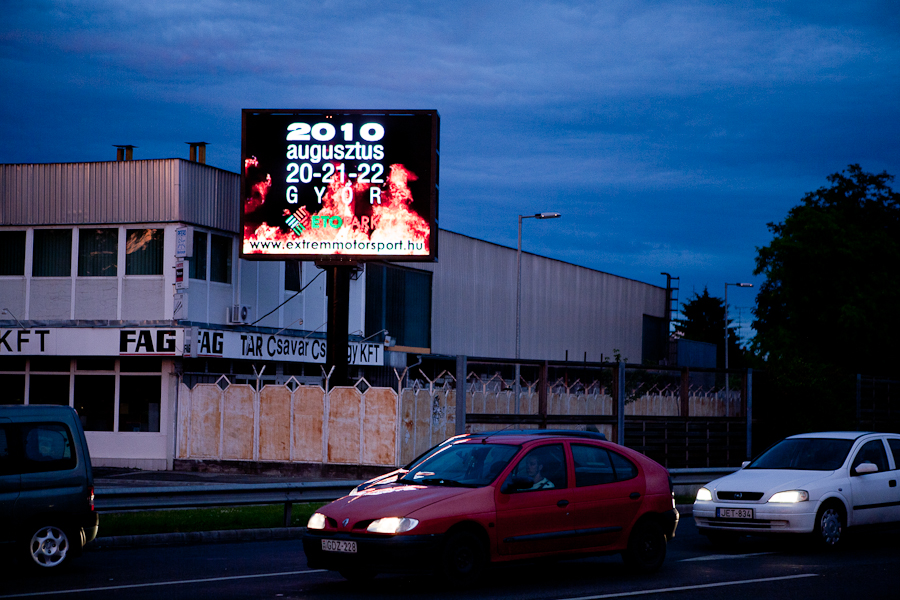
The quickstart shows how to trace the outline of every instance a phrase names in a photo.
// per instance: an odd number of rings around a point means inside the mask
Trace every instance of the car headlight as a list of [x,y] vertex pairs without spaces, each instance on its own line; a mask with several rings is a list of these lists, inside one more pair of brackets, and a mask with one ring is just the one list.
[[809,496],[807,491],[799,490],[793,490],[789,491],[784,491],[776,493],[770,498],[768,502],[773,503],[796,503],[806,501],[808,501]]
[[320,530],[325,528],[326,518],[323,514],[317,512],[312,514],[308,522],[307,527],[309,529]]
[[418,520],[410,518],[388,517],[374,520],[367,528],[367,532],[387,534],[395,534],[410,531],[418,525]]
[[696,497],[696,501],[712,501],[712,496],[711,491],[704,487],[701,487],[698,491]]

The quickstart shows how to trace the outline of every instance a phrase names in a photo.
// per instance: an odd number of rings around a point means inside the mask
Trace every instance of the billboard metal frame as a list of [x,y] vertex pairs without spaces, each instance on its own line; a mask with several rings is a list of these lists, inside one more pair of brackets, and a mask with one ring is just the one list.
[[[242,113],[240,239],[240,258],[248,260],[304,260],[327,264],[350,264],[369,261],[396,262],[433,262],[437,260],[438,248],[439,137],[440,131],[440,118],[437,110],[375,110],[353,109],[243,109]],[[269,215],[275,215],[270,222],[253,215],[254,206],[250,197],[259,181],[248,175],[251,169],[247,160],[254,160],[261,150],[259,139],[271,138],[273,143],[283,143],[283,148],[273,149],[267,146],[265,150],[273,157],[271,164],[258,170],[263,173],[271,166],[275,171],[291,162],[284,152],[290,153],[284,129],[275,129],[276,124],[281,126],[293,116],[299,121],[310,121],[319,116],[322,120],[310,129],[307,124],[303,132],[306,140],[312,140],[310,133],[317,140],[323,140],[322,133],[331,133],[337,139],[344,134],[346,141],[354,130],[344,133],[343,127],[350,127],[346,123],[339,127],[324,125],[330,123],[340,125],[342,118],[351,121],[357,126],[371,117],[373,123],[390,123],[392,139],[400,139],[397,145],[401,149],[399,153],[410,152],[416,154],[404,160],[416,161],[419,166],[427,165],[427,174],[418,173],[409,181],[418,181],[425,177],[425,181],[415,183],[421,197],[423,188],[427,197],[410,198],[421,212],[410,209],[411,213],[428,223],[427,253],[413,254],[387,251],[383,253],[355,252],[345,249],[319,253],[308,250],[293,252],[286,250],[270,251],[249,252],[245,247],[248,243],[248,228],[261,224],[267,225],[273,232],[276,228],[282,236],[291,236],[290,226],[281,215],[290,213],[286,208],[305,207],[304,203],[294,199],[295,204],[289,206],[283,198],[289,195],[288,184],[275,178],[284,176],[267,173],[271,178],[265,191],[274,190],[276,195],[269,209]],[[270,116],[272,130],[255,131],[248,136],[248,121],[258,121],[250,127],[266,122]],[[308,221],[292,231],[299,236],[298,231],[306,232],[308,228],[320,226],[324,218],[316,215],[317,221]],[[381,151],[385,154],[384,162],[390,165],[397,156],[396,148],[380,146]],[[297,162],[287,167],[290,178],[292,168],[295,182],[297,175]],[[315,188],[320,203],[325,184],[321,183],[321,187]],[[309,203],[309,187],[300,188],[306,196],[304,202]],[[330,140],[326,139],[319,147],[336,145]],[[356,207],[361,201],[350,195],[352,204]],[[341,178],[344,182],[345,170],[340,162]],[[409,132],[403,128],[407,117],[411,117],[408,124]],[[363,127],[358,127],[358,135],[363,135]],[[350,178],[358,176],[356,172],[348,174]],[[429,157],[421,156],[425,151],[430,153]],[[303,182],[308,185],[308,172]],[[324,182],[324,178],[319,173],[315,173]],[[426,144],[424,139],[427,135],[430,139]],[[254,142],[249,142],[248,137],[253,138]],[[320,164],[327,162],[323,157]],[[331,246],[334,242],[322,245]],[[426,125],[430,130],[424,132]],[[321,124],[320,130],[314,129]],[[369,189],[377,186],[370,184]],[[410,150],[407,145],[415,147]]]

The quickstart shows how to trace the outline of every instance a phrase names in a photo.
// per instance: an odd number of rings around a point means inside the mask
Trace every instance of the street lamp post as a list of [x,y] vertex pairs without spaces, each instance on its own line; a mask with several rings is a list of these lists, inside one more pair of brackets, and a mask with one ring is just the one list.
[[525,218],[548,219],[558,218],[562,215],[556,212],[544,212],[531,215],[518,215],[517,268],[516,318],[515,358],[518,360],[515,365],[516,390],[515,401],[515,406],[516,414],[519,414],[520,378],[520,366],[518,362],[521,352],[520,346],[521,342],[521,260],[522,234],[522,222]]
[[724,318],[725,362],[725,389],[727,394],[729,390],[729,376],[727,371],[729,367],[728,352],[729,341],[728,328],[728,286],[732,286],[744,288],[754,287],[749,283],[725,283],[724,292]]

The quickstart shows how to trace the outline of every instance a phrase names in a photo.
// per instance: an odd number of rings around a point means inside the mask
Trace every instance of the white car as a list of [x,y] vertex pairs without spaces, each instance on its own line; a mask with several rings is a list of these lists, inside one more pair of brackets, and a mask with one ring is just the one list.
[[742,534],[784,533],[810,534],[826,548],[840,544],[848,527],[900,521],[900,434],[854,432],[824,432],[791,436],[777,443],[736,472],[713,481],[700,489],[693,506],[693,516],[698,529],[714,543],[734,542]]

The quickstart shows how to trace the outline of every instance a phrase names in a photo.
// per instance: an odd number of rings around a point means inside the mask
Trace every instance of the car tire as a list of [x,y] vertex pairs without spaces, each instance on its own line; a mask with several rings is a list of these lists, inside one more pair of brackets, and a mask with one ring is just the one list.
[[846,519],[843,507],[836,503],[831,502],[823,505],[817,513],[813,537],[817,546],[824,549],[834,549],[840,547],[845,537]]
[[48,524],[28,528],[25,540],[24,549],[27,553],[29,565],[42,568],[58,568],[67,563],[71,556],[78,552],[73,543],[75,538],[63,528],[57,525]]
[[487,555],[485,546],[475,534],[467,531],[462,531],[450,534],[445,544],[442,555],[442,568],[443,574],[449,584],[456,587],[465,587],[473,584],[481,578],[487,562]]
[[627,548],[622,555],[627,566],[634,571],[640,573],[653,573],[661,567],[665,559],[667,548],[667,539],[661,526],[653,520],[644,520],[635,525],[629,538]]

